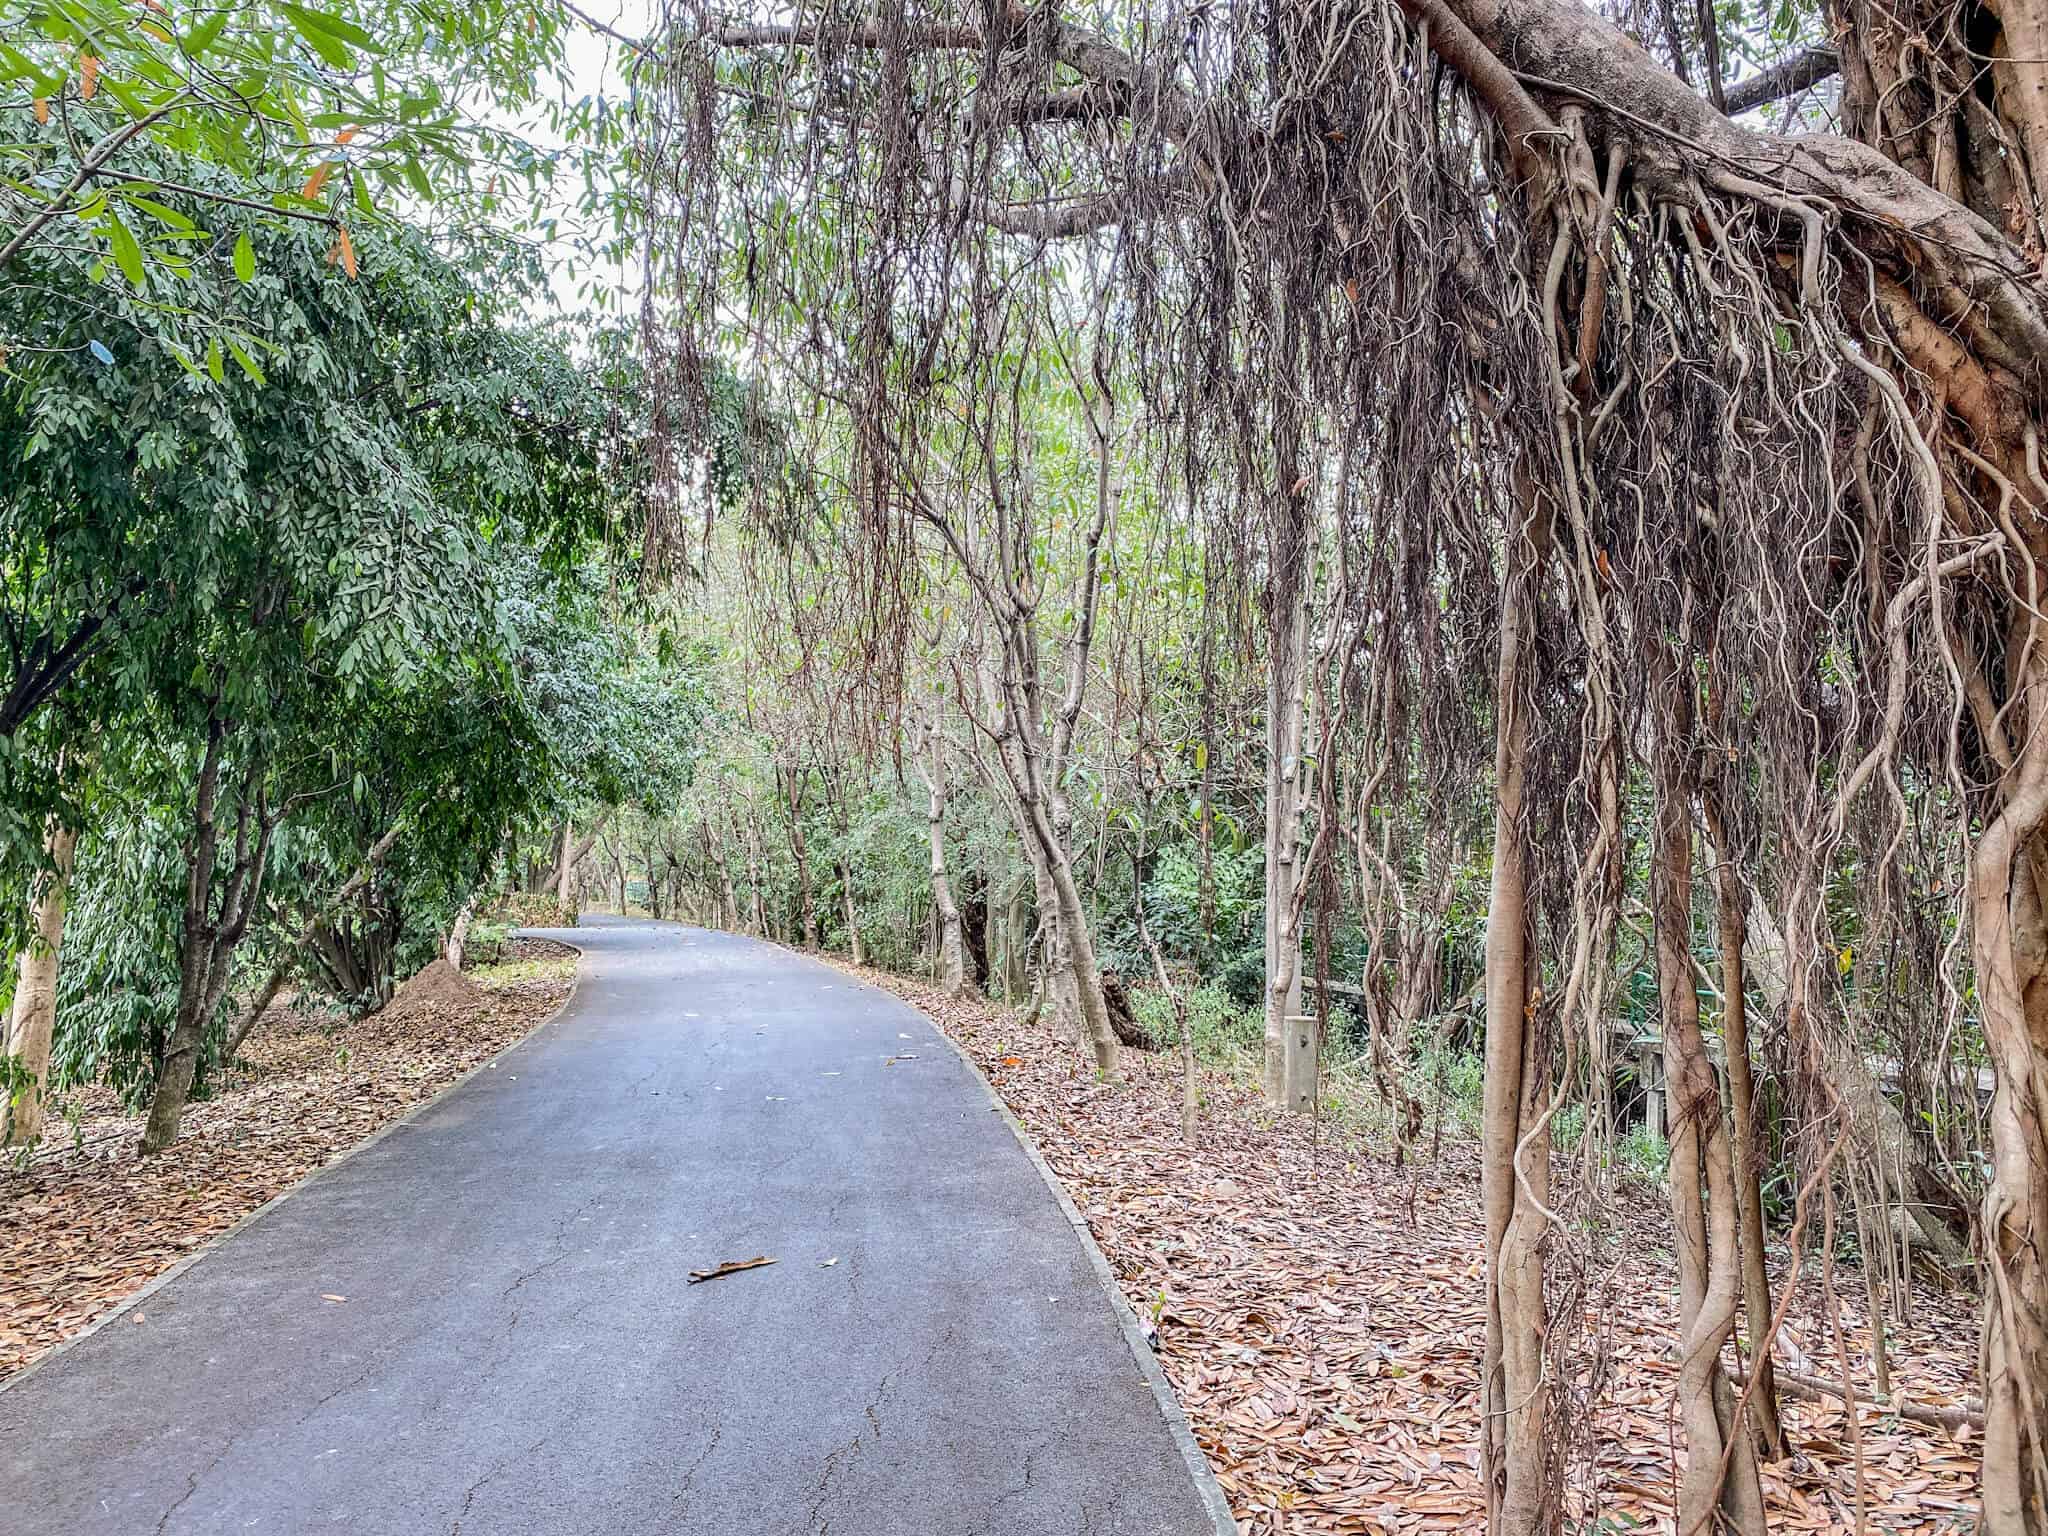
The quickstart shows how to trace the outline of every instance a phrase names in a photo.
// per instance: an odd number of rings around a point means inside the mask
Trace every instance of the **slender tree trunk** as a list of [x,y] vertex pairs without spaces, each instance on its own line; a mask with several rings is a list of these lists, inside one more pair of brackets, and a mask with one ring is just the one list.
[[930,883],[938,930],[936,979],[943,995],[957,997],[968,991],[961,915],[955,902],[948,873],[946,856],[945,819],[950,799],[941,739],[935,730],[930,735],[930,763],[926,773],[928,792],[927,819]]
[[1030,988],[1027,963],[1034,884],[1018,881],[1014,886],[1006,908],[1002,932],[1001,977],[1004,1000],[1012,1005],[1020,1002]]
[[819,946],[819,933],[814,891],[806,838],[802,818],[804,795],[802,786],[803,774],[796,770],[787,770],[785,798],[788,814],[788,839],[796,867],[798,900],[803,947],[815,951]]
[[31,898],[32,939],[21,955],[4,1053],[14,1058],[25,1080],[16,1097],[0,1104],[5,1123],[1,1145],[23,1145],[39,1138],[45,1117],[45,1100],[54,1031],[59,956],[77,835],[74,829],[53,825],[45,841],[52,869],[39,877]]
[[1302,975],[1303,966],[1300,837],[1306,794],[1302,764],[1308,643],[1308,505],[1298,489],[1284,497],[1271,555],[1266,763],[1265,889],[1264,1094],[1268,1106],[1306,1114],[1314,1109],[1320,1024],[1304,1022]]
[[1082,1043],[1099,1072],[1112,1076],[1118,1071],[1118,1050],[1085,907],[1065,849],[1052,849],[1049,870],[1071,971],[1079,1002]]
[[1214,621],[1205,623],[1201,648],[1201,738],[1199,747],[1198,900],[1198,957],[1204,972],[1213,964],[1215,949],[1216,895],[1214,868],[1214,805],[1216,748],[1215,709]]
[[[462,966],[465,952],[467,935],[473,923],[477,899],[472,895],[464,900],[453,921],[443,951],[443,957],[451,967],[459,970]],[[624,906],[622,899],[621,912],[623,916]]]
[[249,1005],[231,1027],[223,1052],[224,1059],[231,1061],[237,1056],[247,1039],[272,1005],[288,978],[288,970],[283,966],[275,966],[270,972]]
[[853,872],[850,863],[842,861],[839,866],[843,920],[847,934],[848,954],[853,964],[861,966],[867,963],[853,884]]
[[1717,786],[1709,785],[1703,795],[1706,825],[1714,859],[1723,1003],[1723,1038],[1728,1064],[1733,1172],[1740,1234],[1742,1293],[1751,1372],[1748,1411],[1760,1454],[1772,1460],[1782,1459],[1788,1452],[1777,1399],[1774,1364],[1769,1347],[1773,1302],[1767,1273],[1753,1074],[1748,1038],[1746,945],[1748,896],[1726,832]]
[[1485,943],[1486,1042],[1483,1086],[1482,1203],[1486,1226],[1487,1310],[1481,1385],[1481,1447],[1491,1536],[1543,1536],[1551,1529],[1556,1493],[1548,1476],[1547,1449],[1550,1387],[1545,1378],[1542,1342],[1547,1329],[1542,1255],[1550,1164],[1550,1135],[1540,1123],[1548,1076],[1533,1015],[1533,921],[1528,898],[1529,845],[1524,780],[1529,731],[1525,692],[1534,625],[1534,592],[1550,543],[1549,520],[1524,482],[1525,519],[1512,538],[1503,585],[1496,701],[1496,760],[1494,854]]
[[193,835],[186,849],[188,873],[180,946],[180,988],[172,1028],[139,1150],[147,1156],[174,1141],[197,1069],[204,1025],[201,1009],[206,982],[204,961],[210,946],[209,922],[217,847],[217,795],[224,727],[217,717],[211,721],[195,793]]
[[1741,1293],[1734,1172],[1717,1081],[1702,1035],[1692,960],[1692,801],[1682,768],[1693,741],[1685,693],[1692,683],[1673,657],[1663,661],[1652,874],[1657,968],[1666,1081],[1671,1104],[1670,1185],[1680,1284],[1678,1413],[1686,1435],[1677,1522],[1681,1532],[1761,1533],[1766,1525],[1750,1436],[1729,1421],[1734,1402],[1721,1366],[1721,1351],[1734,1330]]
[[750,921],[749,932],[758,937],[766,938],[769,934],[768,918],[765,912],[760,834],[754,823],[750,819],[747,854],[750,901]]
[[159,1152],[175,1141],[197,1072],[207,1026],[217,1011],[232,976],[232,960],[260,891],[274,825],[256,788],[258,770],[254,763],[244,768],[236,812],[232,862],[216,908],[214,899],[215,863],[219,844],[218,813],[219,772],[227,728],[217,717],[211,721],[195,798],[194,835],[188,846],[188,881],[181,944],[181,975],[178,1008],[138,1149],[144,1156]]

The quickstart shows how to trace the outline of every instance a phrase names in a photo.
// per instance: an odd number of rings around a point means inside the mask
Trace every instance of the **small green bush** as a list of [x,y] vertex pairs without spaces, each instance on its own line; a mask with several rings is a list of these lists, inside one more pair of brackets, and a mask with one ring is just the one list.
[[1670,1161],[1669,1144],[1646,1121],[1632,1127],[1620,1138],[1617,1148],[1617,1165],[1625,1175],[1648,1181],[1663,1182],[1668,1176]]

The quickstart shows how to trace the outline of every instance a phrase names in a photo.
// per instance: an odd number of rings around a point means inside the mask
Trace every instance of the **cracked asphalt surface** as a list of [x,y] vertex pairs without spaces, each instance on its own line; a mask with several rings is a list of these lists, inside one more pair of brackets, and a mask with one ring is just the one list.
[[[226,1532],[721,1533],[1195,1536],[1214,1528],[1079,1239],[972,1074],[919,1013],[822,965],[734,935],[594,918],[572,936],[586,951],[581,988],[565,1013],[469,1082],[228,1238],[140,1304],[0,1391],[0,1531],[9,1536]],[[760,1254],[778,1263],[692,1287],[687,1271]]]

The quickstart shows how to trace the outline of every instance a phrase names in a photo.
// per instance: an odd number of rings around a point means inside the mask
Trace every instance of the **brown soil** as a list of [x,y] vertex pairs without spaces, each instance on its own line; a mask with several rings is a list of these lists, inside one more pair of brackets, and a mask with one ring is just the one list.
[[382,1013],[388,1014],[395,1010],[408,1013],[430,1005],[462,1005],[476,1002],[484,996],[484,989],[449,963],[445,958],[437,958],[398,988]]

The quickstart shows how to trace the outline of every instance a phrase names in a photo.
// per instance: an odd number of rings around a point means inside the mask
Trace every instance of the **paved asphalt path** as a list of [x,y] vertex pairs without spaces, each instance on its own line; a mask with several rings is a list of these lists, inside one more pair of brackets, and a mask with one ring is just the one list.
[[[665,925],[596,920],[573,934],[587,956],[568,1011],[463,1086],[247,1225],[141,1303],[142,1325],[122,1316],[0,1391],[0,1531],[10,1536],[358,1532],[966,1536],[1209,1536],[1216,1528],[1077,1235],[973,1076],[920,1014],[821,965],[746,939]],[[779,1263],[692,1287],[686,1272],[760,1253]]]

